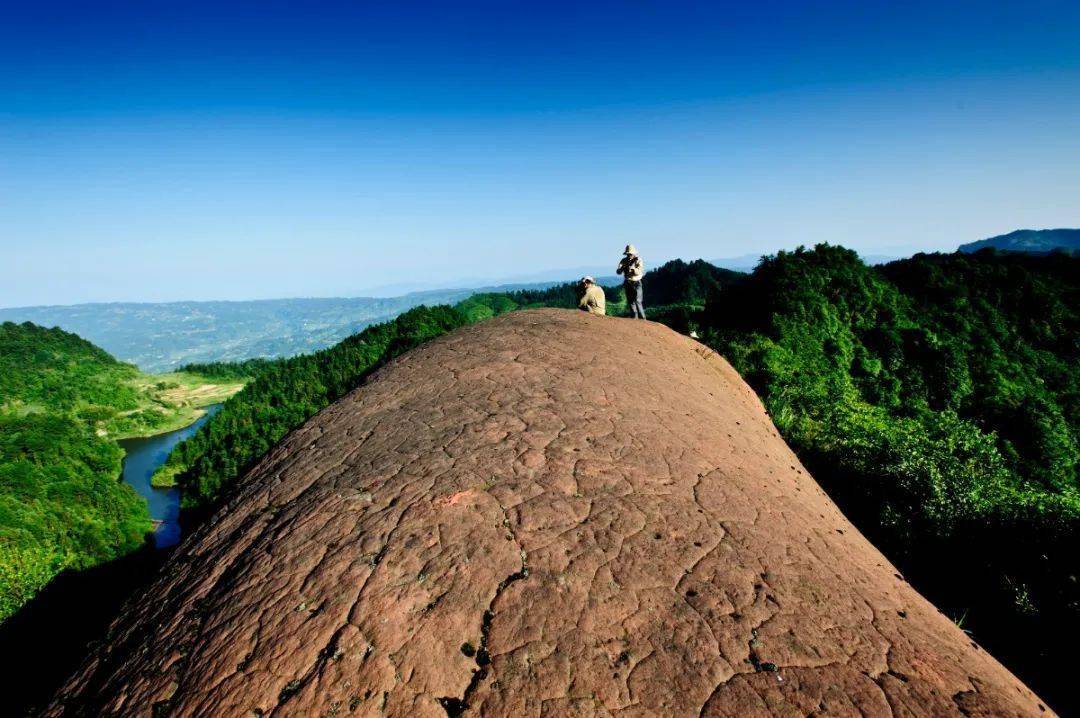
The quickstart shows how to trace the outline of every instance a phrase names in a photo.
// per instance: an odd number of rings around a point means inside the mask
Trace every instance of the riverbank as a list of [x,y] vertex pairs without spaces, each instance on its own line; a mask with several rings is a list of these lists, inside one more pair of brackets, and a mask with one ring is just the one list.
[[151,486],[157,489],[164,489],[175,488],[177,485],[177,477],[184,467],[182,466],[163,464],[152,476],[150,482]]
[[[151,390],[159,392],[160,397],[174,407],[162,430],[150,433],[134,434],[116,437],[122,443],[130,439],[164,436],[191,428],[182,438],[186,438],[201,426],[208,410],[212,413],[247,384],[248,379],[210,381],[198,374],[177,372],[169,374],[148,377],[161,380],[149,383],[144,389],[148,394]],[[167,466],[163,460],[158,465],[149,480],[149,485],[155,489],[170,489],[176,486],[177,467]]]
[[206,407],[223,403],[242,389],[249,380],[211,380],[199,374],[181,372],[158,375],[139,374],[129,382],[139,395],[139,404],[137,408],[124,412],[111,421],[109,426],[98,429],[98,435],[118,440],[150,437],[182,429],[198,421],[206,412]]

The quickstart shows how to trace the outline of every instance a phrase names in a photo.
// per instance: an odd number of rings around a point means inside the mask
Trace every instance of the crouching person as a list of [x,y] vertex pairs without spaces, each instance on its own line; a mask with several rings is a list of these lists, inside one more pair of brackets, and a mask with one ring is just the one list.
[[603,288],[597,285],[592,276],[586,276],[581,279],[579,287],[579,309],[595,314],[603,316],[606,312],[606,300]]

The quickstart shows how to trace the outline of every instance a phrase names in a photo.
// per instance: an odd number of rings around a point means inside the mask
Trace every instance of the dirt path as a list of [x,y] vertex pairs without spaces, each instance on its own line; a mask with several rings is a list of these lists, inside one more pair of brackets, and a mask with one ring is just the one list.
[[839,512],[782,441],[752,391],[720,357],[659,325],[553,310],[508,314],[425,345],[382,370],[368,385],[325,410],[266,457],[216,519],[187,539],[164,569],[160,580],[114,627],[111,642],[94,654],[60,694],[51,714],[215,715],[768,716],[972,716],[1051,715],[1033,694],[911,588]]

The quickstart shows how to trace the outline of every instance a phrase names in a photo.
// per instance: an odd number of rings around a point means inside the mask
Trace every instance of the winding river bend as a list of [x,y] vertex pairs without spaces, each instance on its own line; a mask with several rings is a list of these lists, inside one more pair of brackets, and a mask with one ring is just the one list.
[[151,486],[151,478],[155,470],[164,463],[177,444],[192,435],[212,416],[220,410],[221,403],[206,407],[206,413],[193,423],[181,429],[153,436],[118,440],[119,444],[125,451],[121,478],[147,500],[152,518],[156,527],[153,537],[155,545],[159,550],[179,543],[181,530],[179,522],[180,492],[179,488],[159,489]]

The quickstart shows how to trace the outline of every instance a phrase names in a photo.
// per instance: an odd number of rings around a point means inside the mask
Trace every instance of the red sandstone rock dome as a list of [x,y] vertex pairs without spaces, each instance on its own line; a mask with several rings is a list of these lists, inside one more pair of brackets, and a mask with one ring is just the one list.
[[721,357],[662,326],[556,310],[510,314],[454,333],[413,351],[293,433],[251,472],[216,518],[184,541],[152,589],[117,621],[110,638],[57,695],[49,715],[559,716],[1050,715],[1035,695],[913,590],[841,514],[782,441],[753,393]]

